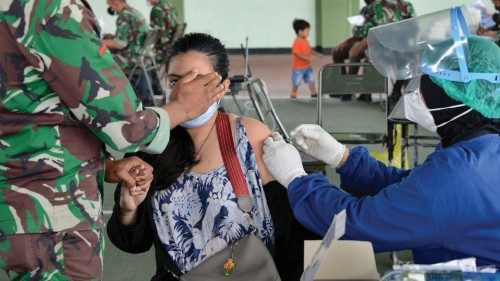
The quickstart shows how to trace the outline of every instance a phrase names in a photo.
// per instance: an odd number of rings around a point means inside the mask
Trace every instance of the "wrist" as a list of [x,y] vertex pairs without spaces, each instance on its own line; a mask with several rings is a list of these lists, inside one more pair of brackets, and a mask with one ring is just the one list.
[[329,165],[334,168],[336,168],[341,165],[342,160],[344,159],[344,155],[347,147],[344,145],[340,143],[336,143],[338,144],[332,148],[334,149],[330,152],[332,156],[332,157],[329,162],[325,162]]
[[116,182],[113,178],[113,168],[115,164],[116,160],[113,155],[109,154],[107,154],[107,155],[104,162],[105,180],[105,182],[111,183],[115,183]]
[[178,125],[188,120],[189,120],[189,115],[187,111],[177,102],[173,101],[168,103],[162,107],[168,114],[170,118],[170,129],[172,129]]
[[284,183],[283,185],[287,188],[295,179],[300,178],[307,175],[307,174],[304,169],[298,169],[294,171],[292,171],[292,172],[287,178]]
[[339,169],[340,168],[344,165],[347,160],[349,156],[350,151],[348,147],[346,146],[344,146],[345,148],[343,152],[342,158],[340,162],[335,168],[335,169]]
[[130,210],[126,211],[121,208],[120,207],[119,218],[123,225],[131,225],[135,223],[136,222],[136,218],[137,210]]

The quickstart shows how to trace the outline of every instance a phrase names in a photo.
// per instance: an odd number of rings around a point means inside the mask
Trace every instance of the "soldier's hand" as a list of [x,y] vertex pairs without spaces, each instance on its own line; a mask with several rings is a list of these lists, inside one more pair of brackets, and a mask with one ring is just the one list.
[[212,104],[223,97],[226,92],[225,86],[221,83],[221,76],[214,72],[204,75],[198,75],[198,70],[195,69],[191,71],[176,83],[172,90],[170,101],[164,108],[169,114],[172,128],[185,121],[193,119],[204,113],[208,108]]
[[129,172],[134,168],[138,167],[142,171],[143,175],[140,179],[144,178],[148,178],[152,179],[153,174],[153,167],[138,157],[132,156],[120,160],[112,161],[107,161],[106,165],[105,174],[105,181],[111,183],[125,182],[128,186],[136,186],[136,180]]

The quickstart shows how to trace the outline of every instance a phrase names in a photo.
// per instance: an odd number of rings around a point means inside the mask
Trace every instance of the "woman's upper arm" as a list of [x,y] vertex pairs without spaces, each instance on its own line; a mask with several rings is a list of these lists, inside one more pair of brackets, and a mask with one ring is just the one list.
[[265,139],[270,136],[272,132],[266,125],[259,121],[252,118],[242,117],[241,121],[245,128],[247,133],[247,136],[254,152],[256,157],[256,162],[259,170],[261,174],[263,185],[275,179],[273,177],[269,172],[262,159],[263,151],[263,147]]

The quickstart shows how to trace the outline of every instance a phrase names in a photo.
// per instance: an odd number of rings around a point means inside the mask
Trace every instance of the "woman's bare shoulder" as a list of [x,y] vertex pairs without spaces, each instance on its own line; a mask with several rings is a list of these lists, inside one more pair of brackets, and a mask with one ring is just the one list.
[[271,130],[265,124],[260,121],[253,118],[247,117],[241,117],[241,121],[247,132],[247,136],[249,139],[262,140],[262,141],[266,139],[266,138],[272,134]]

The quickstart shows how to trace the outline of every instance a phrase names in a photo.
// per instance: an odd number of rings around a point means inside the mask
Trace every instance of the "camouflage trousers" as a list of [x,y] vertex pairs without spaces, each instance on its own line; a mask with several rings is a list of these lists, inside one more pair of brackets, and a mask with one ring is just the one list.
[[103,265],[102,258],[104,247],[104,239],[102,235],[102,229],[97,230],[57,232],[34,234],[17,234],[0,236],[0,266],[7,274],[11,280],[45,280],[69,280],[102,280]]

